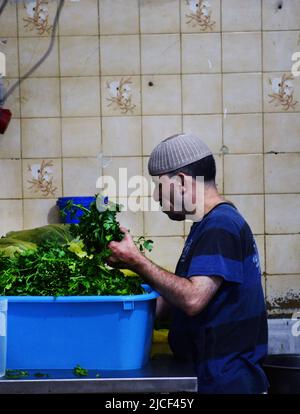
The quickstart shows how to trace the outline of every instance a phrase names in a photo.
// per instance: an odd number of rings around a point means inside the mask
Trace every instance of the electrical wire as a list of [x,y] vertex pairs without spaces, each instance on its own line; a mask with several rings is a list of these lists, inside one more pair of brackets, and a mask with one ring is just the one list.
[[18,80],[15,84],[11,86],[3,97],[1,104],[3,105],[7,99],[21,83],[31,75],[44,61],[49,55],[51,52],[54,45],[56,29],[61,11],[64,4],[65,0],[60,0],[57,9],[53,24],[53,25],[50,44],[46,52],[30,70]]
[[0,15],[1,15],[8,2],[8,0],[3,0],[3,1],[0,7]]

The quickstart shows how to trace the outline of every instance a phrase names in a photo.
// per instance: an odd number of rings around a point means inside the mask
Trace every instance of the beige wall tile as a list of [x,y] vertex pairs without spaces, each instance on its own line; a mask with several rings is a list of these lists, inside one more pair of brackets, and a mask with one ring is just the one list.
[[56,198],[62,196],[62,188],[61,165],[61,159],[47,159],[23,159],[23,192],[24,198]]
[[182,73],[212,73],[221,72],[221,37],[220,33],[203,33],[199,34],[196,33],[192,34],[182,34]]
[[[20,94],[20,90],[18,85],[15,90],[9,95],[5,103],[5,108],[9,108],[12,113],[12,117],[15,118],[20,118],[20,100],[21,102]],[[6,92],[9,92],[11,87],[15,87],[14,86],[18,80],[19,79],[13,78],[4,78],[3,82]]]
[[84,158],[63,158],[63,196],[93,196],[100,191],[96,187],[96,183],[98,178],[101,174],[101,168],[99,160],[96,158],[88,157]]
[[135,75],[140,74],[140,54],[139,35],[115,35],[111,36],[101,36],[100,40],[101,50],[101,75]]
[[51,32],[51,27],[53,24],[55,16],[57,9],[57,1],[53,1],[43,5],[43,9],[48,13],[48,23],[47,27],[48,31],[44,31],[43,33],[39,34],[39,28],[35,25],[29,22],[24,20],[30,18],[30,13],[28,14],[26,7],[26,3],[28,4],[30,2],[18,2],[18,35],[21,37],[30,37],[34,36],[39,37],[49,37]]
[[[197,12],[198,8],[198,2],[191,0],[181,0],[181,28],[182,32],[202,32],[204,31],[209,32],[211,31],[216,32],[220,31],[220,0],[211,0],[207,1],[203,8],[202,11],[206,17],[211,12],[211,17],[210,21],[211,27],[206,26],[208,25],[199,24],[195,16]],[[189,17],[193,14],[193,18]],[[205,5],[209,6],[208,8]]]
[[109,76],[102,76],[101,81],[102,116],[140,115],[141,111],[140,96],[140,76],[118,76],[113,77]]
[[300,134],[300,118],[299,113],[266,113],[264,116],[264,143],[265,151],[279,151],[292,152],[300,152],[300,142],[299,138]]
[[[10,38],[6,39],[0,39],[0,52],[4,53],[6,62],[6,75],[4,76],[11,77],[18,77],[19,75],[19,69],[18,46],[18,39],[16,38]],[[3,21],[3,17],[1,15],[1,26]],[[1,31],[2,27],[0,30],[0,37],[1,35]]]
[[21,153],[21,140],[20,123],[20,119],[12,119],[4,135],[0,135],[0,158],[19,158]]
[[0,200],[0,237],[4,235],[8,232],[16,230],[21,230],[23,227],[23,217],[22,200]]
[[254,234],[264,234],[264,195],[231,195],[227,198],[233,202],[248,223],[251,229]]
[[143,211],[133,212],[128,209],[126,210],[128,211],[121,211],[117,216],[117,220],[119,221],[120,225],[130,230],[130,234],[133,236],[142,236],[144,235],[143,226]]
[[270,234],[285,233],[300,233],[300,217],[299,213],[300,209],[300,194],[283,194],[279,195],[275,194],[265,196],[266,222],[266,232]]
[[300,4],[298,0],[291,0],[283,2],[278,2],[278,0],[268,0],[262,2],[263,28],[263,30],[282,30],[299,29],[300,13]]
[[77,78],[73,77],[71,78],[61,78],[61,106],[62,116],[67,117],[90,116],[100,116],[100,92],[99,77],[83,77]]
[[291,58],[293,54],[297,50],[297,45],[300,33],[296,31],[273,31],[269,32],[263,32],[264,55],[263,56],[263,67],[264,71],[290,71],[292,63]]
[[299,192],[300,184],[300,154],[265,154],[265,189],[266,193],[288,193]]
[[59,22],[59,31],[60,35],[98,35],[98,0],[85,0],[78,2],[66,2],[62,10]]
[[145,236],[184,236],[184,222],[172,221],[166,214],[161,211],[150,211],[145,213]]
[[235,33],[222,33],[222,46],[223,50],[222,54],[223,62],[223,72],[257,72],[262,69],[261,54],[261,32],[237,32]]
[[222,30],[225,31],[260,30],[261,28],[261,0],[251,0],[251,6],[248,0],[222,0]]
[[17,9],[15,4],[8,4],[8,7],[5,7],[2,13],[1,18],[0,37],[6,37],[13,36],[13,37],[17,36]]
[[21,169],[21,160],[10,160],[0,159],[0,187],[1,189],[0,198],[4,199],[15,198],[22,198]]
[[226,194],[258,194],[263,192],[263,155],[254,155],[225,155],[224,160],[224,174],[225,186],[224,190]]
[[182,79],[183,111],[184,114],[198,114],[221,113],[221,76],[216,74],[202,75],[183,75]]
[[263,149],[262,114],[234,114],[232,115],[227,115],[224,119],[223,123],[224,127],[224,145],[227,145],[229,153],[261,153]]
[[25,80],[21,85],[21,109],[22,117],[56,117],[60,115],[59,92],[59,78],[30,78]]
[[223,92],[224,112],[233,113],[245,113],[260,112],[262,109],[261,82],[261,74],[257,73],[249,73],[245,74],[225,74],[223,77]]
[[180,74],[180,34],[152,34],[150,35],[141,35],[141,74]]
[[98,36],[60,36],[60,72],[61,76],[88,76],[99,75],[99,40]]
[[[290,72],[268,72],[263,75],[264,112],[293,112],[294,110],[299,111],[300,107],[300,82],[298,77],[292,80],[288,80],[288,83],[284,81],[285,87],[285,92],[282,97],[282,100],[272,97],[272,95],[280,93],[280,91],[277,85],[281,85],[283,81],[283,75],[287,76],[290,75]],[[289,105],[284,105],[289,101]]]
[[267,302],[269,310],[268,314],[277,315],[275,314],[285,315],[283,314],[289,315],[295,313],[295,308],[297,301],[299,304],[300,280],[300,274],[296,274],[294,275],[289,275],[267,276]]
[[26,229],[33,228],[55,223],[59,223],[60,221],[59,209],[56,205],[56,200],[50,199],[28,199],[24,201],[24,228]]
[[166,116],[161,115],[161,116],[142,116],[143,148],[143,155],[150,155],[155,146],[159,144],[163,139],[181,132],[181,116],[177,115],[171,116]]
[[[256,242],[257,248],[258,250],[260,263],[261,271],[263,274],[265,271],[265,236],[263,235],[255,235],[254,237]],[[263,288],[264,286],[264,282],[266,282],[262,280]]]
[[141,33],[174,33],[180,31],[179,1],[180,0],[164,0],[163,2],[160,0],[140,0],[140,21]]
[[295,235],[266,235],[266,257],[267,265],[266,269],[268,274],[284,274],[288,273],[292,274],[300,272],[300,234]]
[[179,114],[181,111],[181,89],[180,76],[176,75],[156,75],[152,76],[142,76],[142,99],[143,101],[142,106],[144,115],[151,115],[164,114],[162,115]]
[[193,224],[193,222],[191,221],[185,220],[184,225],[184,232],[186,236],[188,235],[190,231]]
[[139,13],[138,0],[114,0],[113,2],[110,0],[99,0],[100,14],[100,34],[134,34],[139,33]]
[[154,246],[152,252],[146,254],[153,262],[169,271],[174,272],[178,261],[182,252],[184,241],[183,237],[152,237],[153,243],[154,241]]
[[103,117],[102,120],[103,142],[103,151],[105,155],[118,156],[142,156],[141,141],[141,117],[123,117]]
[[24,158],[61,157],[61,135],[60,118],[31,118],[29,119],[23,118],[21,122],[22,132],[22,155]]
[[[110,164],[103,168],[103,175],[113,177],[117,186],[117,196],[125,197],[132,196],[142,196],[142,190],[139,186],[135,187],[135,183],[132,182],[133,178],[137,176],[142,176],[142,157],[112,157]],[[131,188],[128,188],[130,184]]]
[[84,157],[88,156],[92,157],[97,155],[101,149],[101,125],[99,116],[94,118],[62,118],[62,151],[64,157]]
[[222,115],[183,115],[183,131],[186,133],[192,133],[200,137],[209,147],[213,153],[218,153],[222,145]]
[[[49,46],[49,38],[43,37],[28,37],[24,38],[19,38],[19,46],[20,68],[20,72],[21,76],[27,73],[42,57],[45,53]],[[39,67],[34,71],[30,77],[46,77],[59,76],[58,48],[58,42],[56,37],[55,39],[53,49],[49,55]]]

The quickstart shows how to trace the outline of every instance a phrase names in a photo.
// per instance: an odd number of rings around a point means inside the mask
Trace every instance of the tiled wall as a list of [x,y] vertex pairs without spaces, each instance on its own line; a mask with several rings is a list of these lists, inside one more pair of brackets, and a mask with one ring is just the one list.
[[[199,133],[211,147],[217,160],[219,190],[236,203],[251,225],[260,249],[266,296],[275,313],[300,306],[300,77],[290,79],[293,52],[300,51],[300,0],[98,0],[66,1],[62,13],[54,48],[46,61],[15,92],[5,105],[13,111],[13,119],[7,132],[0,139],[0,234],[13,229],[28,228],[57,221],[56,198],[60,196],[95,194],[95,180],[102,173],[117,176],[118,167],[128,167],[128,175],[147,174],[147,159],[152,149],[163,137],[182,131]],[[38,34],[38,29],[27,20],[29,16],[23,5],[9,4],[0,18],[0,50],[7,54],[7,85],[11,85],[39,59],[49,45],[49,33]],[[173,270],[189,229],[189,224],[170,222],[163,214],[154,212],[138,213],[123,212],[121,218],[122,224],[129,226],[133,234],[150,236],[155,242],[152,258],[165,267]],[[53,23],[57,2],[50,1],[45,6],[49,12],[49,24]],[[146,200],[150,193],[144,189],[141,194]],[[42,169],[43,180],[38,181],[38,171]]]

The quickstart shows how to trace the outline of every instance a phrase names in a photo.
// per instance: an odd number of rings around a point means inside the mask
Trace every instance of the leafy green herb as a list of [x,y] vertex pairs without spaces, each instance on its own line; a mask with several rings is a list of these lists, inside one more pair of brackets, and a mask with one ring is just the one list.
[[88,370],[84,368],[82,368],[78,363],[75,368],[73,370],[74,375],[79,376],[87,376],[88,374]]
[[34,251],[30,250],[12,257],[0,256],[0,295],[12,296],[67,296],[90,295],[116,295],[139,294],[144,293],[140,285],[142,281],[137,277],[127,277],[118,269],[111,269],[102,262],[100,255],[96,255],[91,258],[87,256],[80,257],[75,253],[69,250],[69,245],[59,246],[50,242],[40,246]]
[[27,371],[17,370],[18,369],[13,370],[7,369],[6,372],[6,377],[10,379],[18,379],[23,378],[28,376],[28,372]]
[[40,378],[48,378],[50,377],[49,374],[46,374],[38,372],[34,374],[35,377]]
[[[124,236],[116,219],[116,215],[120,210],[120,205],[104,203],[98,211],[99,201],[98,197],[96,201],[92,203],[89,210],[79,205],[75,205],[71,202],[65,207],[66,212],[76,207],[81,209],[83,213],[79,224],[74,224],[68,227],[69,237],[51,238],[42,238],[34,249],[29,249],[10,255],[0,254],[0,295],[45,296],[112,295],[131,295],[144,293],[141,286],[142,280],[138,277],[126,277],[122,271],[110,268],[105,261],[111,253],[108,247],[109,242],[113,240],[120,241]],[[152,241],[141,237],[135,242],[141,251],[152,249]]]

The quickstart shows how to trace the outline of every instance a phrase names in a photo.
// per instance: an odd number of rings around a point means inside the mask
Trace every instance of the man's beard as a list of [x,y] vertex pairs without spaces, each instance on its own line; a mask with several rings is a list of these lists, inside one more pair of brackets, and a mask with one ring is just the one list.
[[185,220],[185,214],[182,212],[166,211],[163,210],[163,213],[167,214],[170,219],[176,221],[181,221]]

